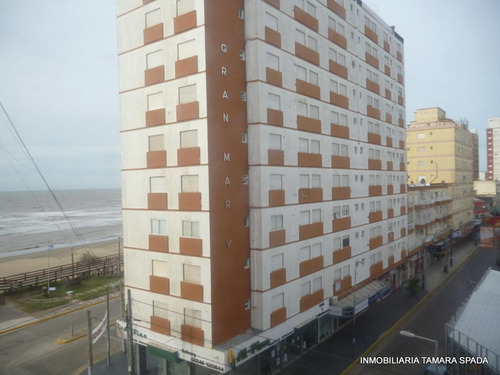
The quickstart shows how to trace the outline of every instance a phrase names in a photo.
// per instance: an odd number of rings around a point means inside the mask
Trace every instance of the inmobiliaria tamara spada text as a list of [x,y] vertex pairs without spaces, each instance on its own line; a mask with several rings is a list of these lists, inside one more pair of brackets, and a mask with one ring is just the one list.
[[360,365],[367,364],[374,364],[383,365],[392,364],[396,365],[405,364],[427,364],[425,365],[434,364],[446,365],[449,364],[489,364],[487,357],[426,357],[422,356],[420,357],[360,357]]

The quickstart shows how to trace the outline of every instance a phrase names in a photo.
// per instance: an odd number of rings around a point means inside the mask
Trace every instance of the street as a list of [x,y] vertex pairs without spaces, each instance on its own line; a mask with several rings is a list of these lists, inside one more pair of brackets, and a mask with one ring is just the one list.
[[[94,327],[103,319],[106,308],[105,302],[84,309],[50,319],[7,333],[0,335],[0,373],[7,375],[32,375],[55,374],[66,375],[74,373],[88,364],[88,341],[86,336],[77,340],[63,344],[57,344],[58,337],[71,337],[71,325],[73,324],[74,335],[86,333],[87,321],[87,310],[91,311],[92,322]],[[106,357],[106,335],[105,333],[93,347],[94,363]],[[119,298],[110,300],[111,325],[120,313]],[[121,350],[121,341],[116,338],[114,327],[111,327],[111,354]]]

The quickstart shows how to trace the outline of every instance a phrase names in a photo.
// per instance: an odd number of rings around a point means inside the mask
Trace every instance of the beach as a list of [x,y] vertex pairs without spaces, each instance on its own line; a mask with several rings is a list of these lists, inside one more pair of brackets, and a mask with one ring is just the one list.
[[[55,249],[47,251],[41,251],[29,254],[0,258],[0,277],[4,277],[27,272],[45,269],[49,266],[51,267],[71,264],[72,260],[72,254],[75,263],[79,261],[81,256],[87,252],[89,247],[93,254],[99,257],[118,254],[118,239],[111,241],[105,241],[91,244],[86,247],[78,246]],[[120,243],[120,250],[123,255],[123,249]]]

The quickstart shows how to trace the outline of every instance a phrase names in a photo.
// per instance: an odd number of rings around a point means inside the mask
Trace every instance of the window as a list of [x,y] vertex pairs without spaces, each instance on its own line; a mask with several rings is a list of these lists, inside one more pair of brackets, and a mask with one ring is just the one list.
[[317,46],[317,40],[311,36],[306,36],[306,34],[300,30],[296,29],[295,32],[295,38],[296,42],[313,50],[317,52],[318,47]]
[[198,238],[200,237],[199,228],[199,222],[189,221],[182,221],[183,231],[182,235],[184,236],[182,237],[191,237]]
[[168,304],[164,302],[153,300],[153,316],[168,320],[169,319],[168,308]]
[[194,84],[195,85],[191,85],[180,87],[179,88],[178,92],[179,98],[179,104],[183,104],[195,102],[197,97],[196,94],[196,85]]
[[339,52],[338,52],[334,49],[330,48],[329,51],[329,59],[337,63],[338,64],[343,66],[346,67],[346,56],[343,54]]
[[348,205],[344,205],[343,207],[342,205],[342,217],[348,217],[349,215],[349,207]]
[[311,283],[309,280],[301,285],[301,297],[303,297],[311,294]]
[[154,93],[147,96],[147,103],[148,109],[149,111],[164,108],[165,106],[163,102],[163,93],[161,92],[157,92],[159,93]]
[[182,60],[196,55],[197,54],[196,45],[196,41],[197,40],[193,39],[182,43],[177,44],[178,60]]
[[348,126],[348,119],[347,115],[333,111],[331,113],[331,123],[335,124],[337,125]]
[[310,140],[302,138],[299,138],[299,152],[310,153],[319,154],[320,152],[320,141],[314,140]]
[[332,154],[333,156],[337,156],[348,157],[348,146],[346,145],[334,143],[332,145]]
[[340,281],[341,279],[341,269],[339,268],[335,270],[334,271],[334,281]]
[[268,108],[279,111],[281,110],[280,96],[272,93],[268,93]]
[[267,67],[276,71],[279,71],[279,57],[273,54],[269,53],[267,53]]
[[265,17],[265,21],[266,27],[267,27],[275,31],[278,31],[278,18],[273,15],[269,14],[271,13],[266,13]]
[[156,260],[152,260],[152,273],[154,276],[165,277],[165,279],[168,275],[168,273],[167,269],[168,263],[164,261]]
[[283,215],[272,215],[271,218],[271,231],[273,231],[283,229]]
[[284,307],[284,293],[280,293],[280,294],[273,296],[271,302],[271,310],[274,311],[278,310]]
[[371,55],[376,58],[377,58],[377,50],[374,46],[373,48],[369,43],[366,43],[366,47],[365,52]]
[[149,151],[160,151],[164,150],[164,138],[163,134],[159,134],[161,135],[157,135],[149,136],[148,141],[149,147]]
[[153,193],[165,193],[166,191],[166,181],[165,177],[161,176],[162,177],[150,177],[150,192]]
[[345,278],[349,276],[350,276],[350,265],[347,265],[342,268],[343,279],[344,278]]
[[347,175],[333,175],[333,182],[332,186],[335,187],[348,187],[349,185],[349,176]]
[[162,57],[161,52],[160,50],[152,52],[146,55],[146,65],[147,69],[150,69],[163,65]]
[[151,219],[151,233],[153,234],[162,235],[166,235],[166,222],[165,220]]
[[145,23],[146,28],[148,28],[161,23],[162,21],[162,16],[160,8],[159,8],[145,14],[145,18],[146,24]]
[[271,174],[270,177],[270,190],[282,190],[283,186],[282,185],[282,175],[280,174]]
[[198,146],[198,131],[196,130],[191,130],[187,131],[184,131],[180,133],[180,148],[193,148]]
[[328,28],[334,31],[343,36],[345,36],[345,29],[344,25],[330,17],[328,19]]
[[320,291],[322,288],[322,278],[320,277],[313,279],[312,292],[314,293]]
[[378,83],[378,75],[375,73],[367,69],[366,74],[367,74],[366,77],[367,79],[373,82]]
[[342,247],[345,248],[350,246],[350,239],[349,235],[347,235],[342,237]]
[[184,308],[184,324],[198,328],[202,329],[202,314],[201,310],[196,310],[192,309]]
[[313,209],[312,212],[312,223],[321,222],[321,209]]
[[199,266],[184,264],[183,267],[183,281],[184,281],[196,284],[201,284],[201,267]]
[[284,255],[282,254],[278,254],[271,257],[271,270],[273,271],[278,270],[284,268]]
[[188,192],[199,192],[199,176],[197,175],[183,175],[185,176],[181,176],[181,190],[183,193]]
[[269,149],[274,150],[281,150],[282,148],[281,135],[277,134],[269,134]]
[[368,158],[371,159],[376,160],[380,160],[380,150],[376,149],[369,148]]
[[330,83],[331,91],[338,94],[343,96],[347,96],[347,86],[338,82],[334,80],[331,80]]
[[179,16],[187,13],[195,9],[194,6],[194,0],[177,0],[177,16]]

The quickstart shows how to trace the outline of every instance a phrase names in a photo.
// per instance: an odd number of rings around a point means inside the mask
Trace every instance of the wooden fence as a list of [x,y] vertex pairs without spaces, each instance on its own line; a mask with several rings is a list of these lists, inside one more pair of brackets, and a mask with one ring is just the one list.
[[96,277],[110,275],[116,275],[121,273],[123,269],[123,254],[117,254],[115,255],[100,257],[96,257],[89,260],[76,262],[64,265],[4,277],[0,277],[0,300],[2,292],[16,290],[24,287],[37,286],[45,284],[75,278],[87,279],[92,277]]

